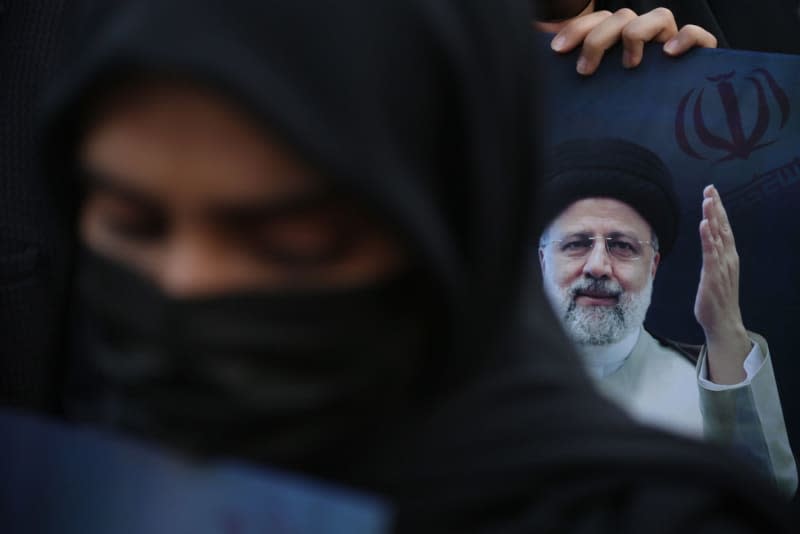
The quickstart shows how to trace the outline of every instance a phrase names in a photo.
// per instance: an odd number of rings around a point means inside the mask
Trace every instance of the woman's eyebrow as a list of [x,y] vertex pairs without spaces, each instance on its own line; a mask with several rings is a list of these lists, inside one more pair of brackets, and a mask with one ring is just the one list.
[[[308,212],[318,209],[328,208],[336,205],[337,197],[328,190],[322,189],[314,189],[302,191],[286,193],[266,199],[259,199],[233,203],[222,203],[210,209],[210,215],[215,219],[234,224],[252,222],[260,222],[274,218]],[[347,209],[343,201],[343,209]]]
[[126,184],[126,180],[118,179],[107,173],[86,169],[81,169],[80,174],[80,180],[86,191],[95,191],[102,192],[135,204],[149,210],[156,210],[160,209],[161,205],[157,198]]

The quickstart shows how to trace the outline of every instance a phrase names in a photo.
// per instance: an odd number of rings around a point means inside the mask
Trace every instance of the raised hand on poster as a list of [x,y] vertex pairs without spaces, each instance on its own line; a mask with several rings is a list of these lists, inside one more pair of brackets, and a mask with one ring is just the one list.
[[743,323],[739,302],[739,259],[732,230],[718,191],[712,185],[704,188],[702,208],[703,216],[699,229],[703,260],[700,281],[694,307],[695,315],[705,334],[708,351],[709,374],[712,381],[721,384],[734,384],[746,379],[743,364],[752,346]]
[[718,42],[714,35],[699,26],[688,24],[679,29],[673,14],[669,9],[661,7],[640,15],[625,7],[613,13],[606,10],[592,12],[592,3],[582,15],[558,22],[537,22],[534,26],[543,31],[557,32],[551,42],[552,49],[559,53],[568,53],[582,45],[576,68],[577,72],[583,75],[591,75],[597,70],[607,50],[622,40],[624,49],[622,61],[625,68],[635,68],[641,63],[645,43],[652,42],[664,43],[663,51],[670,56],[679,56],[696,47],[715,48]]

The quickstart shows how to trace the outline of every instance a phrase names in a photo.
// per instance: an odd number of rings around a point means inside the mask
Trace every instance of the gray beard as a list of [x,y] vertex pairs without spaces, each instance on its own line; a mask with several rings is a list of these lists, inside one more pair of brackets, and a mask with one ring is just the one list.
[[[651,300],[654,277],[650,276],[645,287],[638,293],[624,292],[619,284],[608,279],[598,280],[582,278],[566,289],[559,288],[548,276],[544,277],[544,289],[569,338],[578,345],[609,345],[620,341],[627,335],[643,325]],[[618,295],[618,302],[613,306],[581,306],[576,303],[576,292],[590,288]]]

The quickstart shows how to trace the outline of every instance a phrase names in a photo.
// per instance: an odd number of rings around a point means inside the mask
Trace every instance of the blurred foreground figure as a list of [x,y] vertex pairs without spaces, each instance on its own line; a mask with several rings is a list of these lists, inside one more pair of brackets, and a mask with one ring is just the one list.
[[76,336],[65,406],[71,418],[134,435],[204,458],[234,457],[289,469],[383,495],[395,506],[397,532],[780,532],[788,529],[769,486],[729,468],[727,454],[639,427],[595,394],[549,312],[529,263],[537,172],[534,97],[526,3],[514,1],[347,0],[338,2],[157,0],[86,3],[75,29],[76,44],[49,101],[45,150],[53,179],[74,195],[83,252],[76,268]]
[[60,217],[59,200],[48,190],[45,179],[36,163],[36,147],[34,131],[36,105],[52,69],[57,52],[62,44],[62,22],[65,0],[13,0],[0,3],[0,405],[51,411],[57,399],[53,396],[53,378],[56,373],[57,355],[62,343],[62,328],[68,280],[67,271],[70,229]]
[[657,155],[643,147],[622,139],[602,139],[565,141],[554,148],[542,195],[543,218],[549,224],[540,239],[539,254],[545,290],[570,339],[577,345],[589,374],[594,377],[602,391],[640,420],[689,436],[704,437],[737,450],[745,461],[753,462],[789,497],[797,489],[797,472],[787,434],[770,354],[765,339],[745,329],[739,304],[739,262],[734,236],[718,192],[712,185],[704,190],[700,228],[703,262],[694,311],[707,339],[704,347],[682,345],[652,336],[643,326],[649,308],[656,272],[675,242],[680,210],[669,170]]

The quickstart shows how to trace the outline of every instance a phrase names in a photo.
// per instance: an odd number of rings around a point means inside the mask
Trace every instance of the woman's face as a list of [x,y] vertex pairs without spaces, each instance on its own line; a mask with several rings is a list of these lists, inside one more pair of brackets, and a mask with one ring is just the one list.
[[80,218],[80,233],[83,243],[97,252],[132,267],[156,283],[171,296],[198,296],[245,289],[305,289],[363,285],[389,275],[405,267],[406,253],[397,241],[359,207],[332,193],[313,169],[233,106],[211,92],[188,84],[149,83],[118,92],[108,101],[83,138],[79,156],[87,187]]

